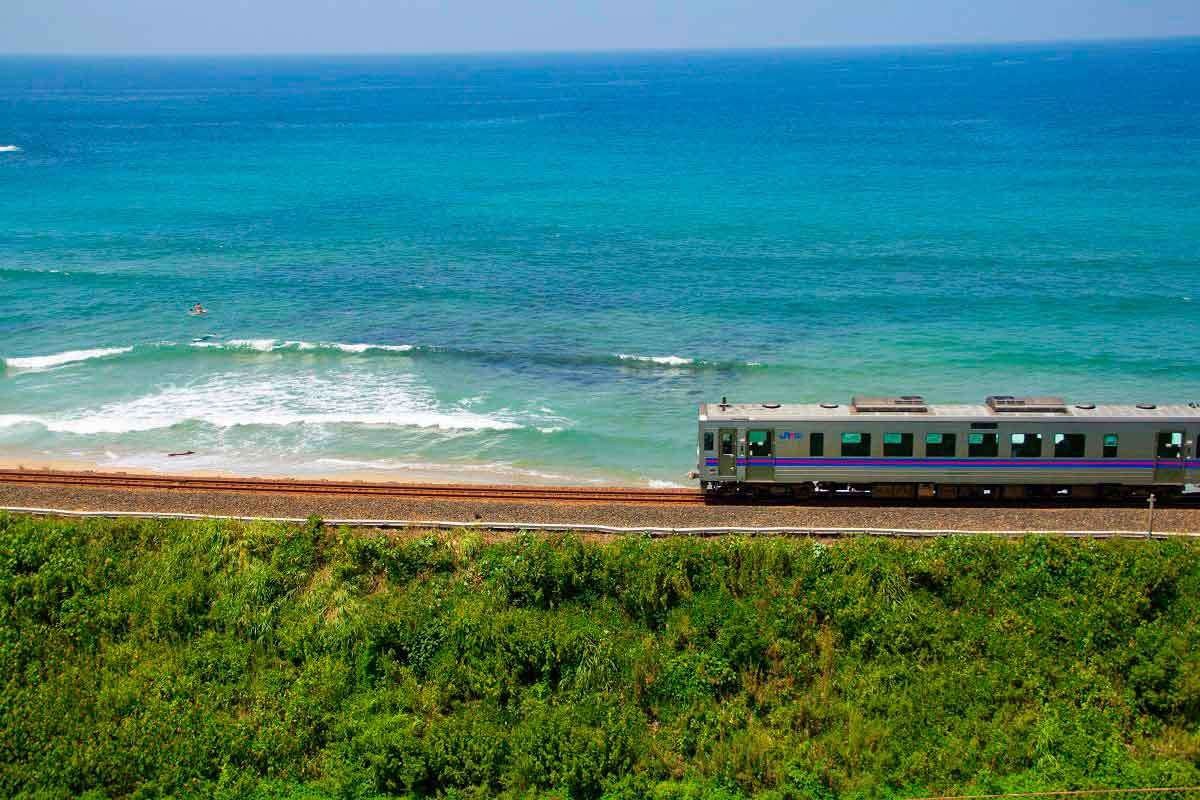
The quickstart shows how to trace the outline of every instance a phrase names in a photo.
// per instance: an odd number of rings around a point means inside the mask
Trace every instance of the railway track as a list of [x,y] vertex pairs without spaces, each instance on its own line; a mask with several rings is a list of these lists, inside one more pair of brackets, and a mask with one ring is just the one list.
[[[996,502],[981,499],[883,499],[860,493],[817,494],[803,500],[787,498],[750,499],[733,497],[720,499],[706,498],[699,490],[686,488],[664,489],[630,487],[528,486],[472,484],[408,484],[404,483],[164,475],[0,469],[0,484],[9,484],[109,489],[306,495],[331,495],[407,499],[513,501],[663,505],[694,505],[912,507],[950,507],[1043,508],[1047,507],[1088,508],[1144,508],[1145,499],[1084,500],[1048,497]],[[1200,492],[1159,501],[1160,507],[1200,507]]]
[[567,486],[514,486],[458,484],[418,484],[288,480],[276,479],[149,475],[108,473],[13,470],[0,470],[0,483],[68,487],[215,492],[276,493],[299,495],[345,495],[423,499],[475,500],[499,500],[595,503],[701,505],[706,501],[698,490]]

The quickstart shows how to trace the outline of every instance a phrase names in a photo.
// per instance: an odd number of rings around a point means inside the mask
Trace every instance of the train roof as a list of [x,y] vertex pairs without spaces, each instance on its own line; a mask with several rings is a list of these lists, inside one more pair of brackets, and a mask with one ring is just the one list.
[[700,419],[709,421],[770,420],[788,421],[795,420],[829,421],[834,420],[872,420],[903,419],[907,421],[936,418],[943,420],[984,420],[1000,422],[1011,419],[1052,421],[1065,419],[1133,421],[1150,419],[1200,421],[1200,402],[1169,404],[1098,404],[1087,402],[1069,403],[1054,397],[1024,398],[1008,396],[992,396],[980,404],[927,404],[919,395],[886,398],[856,397],[849,402],[800,404],[760,403],[704,403],[699,408]]

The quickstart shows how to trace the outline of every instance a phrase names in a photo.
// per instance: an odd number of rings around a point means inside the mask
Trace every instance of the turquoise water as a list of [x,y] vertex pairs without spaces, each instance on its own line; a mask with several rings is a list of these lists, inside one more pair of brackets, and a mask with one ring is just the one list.
[[[938,402],[1028,391],[1107,401],[1200,399],[1200,41],[887,50],[330,59],[0,59],[0,457],[77,458],[107,465],[316,474],[362,470],[476,480],[682,482],[694,462],[695,406],[706,399],[816,401],[862,393],[921,393]],[[203,319],[186,315],[194,301],[211,309]]]

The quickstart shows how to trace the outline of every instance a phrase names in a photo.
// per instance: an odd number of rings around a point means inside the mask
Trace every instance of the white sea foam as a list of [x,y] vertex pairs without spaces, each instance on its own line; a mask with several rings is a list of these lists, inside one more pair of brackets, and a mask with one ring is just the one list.
[[337,424],[432,428],[444,430],[501,430],[519,428],[519,424],[495,419],[482,415],[418,409],[401,410],[379,413],[328,412],[324,413],[280,410],[242,411],[221,408],[184,410],[177,407],[159,410],[152,397],[145,400],[105,407],[94,413],[74,418],[29,417],[22,421],[39,423],[49,431],[85,435],[130,433],[170,428],[186,422],[203,422],[219,428],[245,426],[332,425]]
[[404,344],[399,345],[364,343],[310,342],[298,340],[256,339],[233,339],[226,341],[192,341],[191,347],[231,350],[247,350],[259,352],[271,352],[287,350],[309,351],[320,350],[332,350],[355,354],[371,351],[406,352],[415,348],[411,345]]
[[10,415],[0,418],[0,424],[38,423],[50,431],[80,435],[119,434],[171,428],[184,423],[201,423],[224,429],[240,426],[354,425],[428,428],[449,431],[505,430],[523,427],[506,414],[483,414],[456,407],[443,407],[428,397],[429,392],[400,376],[347,380],[345,376],[320,378],[305,375],[248,381],[243,374],[224,373],[188,386],[165,388],[151,394],[72,414],[48,416]]
[[3,359],[5,366],[9,369],[26,370],[40,370],[49,369],[72,363],[105,357],[130,352],[133,347],[120,347],[118,348],[102,348],[72,351],[43,356],[9,358]]
[[360,353],[374,350],[396,352],[406,352],[414,349],[412,345],[389,345],[358,343],[353,344],[335,343],[327,343],[319,346],[340,350],[351,353]]
[[0,428],[8,427],[12,427],[23,424],[41,424],[40,418],[30,415],[8,414],[4,414],[0,416]]
[[202,340],[191,342],[191,346],[197,348],[206,348],[222,350],[268,352],[281,349],[307,349],[316,347],[304,342],[298,342],[282,341],[274,339],[233,339],[228,341]]
[[267,352],[276,349],[278,345],[277,341],[273,339],[236,339],[228,341],[227,345],[232,348],[253,350],[261,352]]
[[0,147],[0,152],[17,152],[22,151],[20,147],[16,145],[4,145]]
[[631,354],[617,354],[618,358],[625,361],[632,361],[659,364],[659,365],[676,366],[690,365],[694,363],[694,359],[672,355],[666,356],[647,356]]

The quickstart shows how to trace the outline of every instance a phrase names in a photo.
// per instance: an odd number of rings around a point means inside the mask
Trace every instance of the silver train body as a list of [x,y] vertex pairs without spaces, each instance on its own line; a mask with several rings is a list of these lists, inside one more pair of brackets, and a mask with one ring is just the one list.
[[789,494],[797,496],[844,489],[868,491],[880,497],[987,497],[1014,498],[1058,494],[1086,497],[1161,496],[1179,493],[1189,484],[1200,484],[1200,403],[1119,405],[1069,404],[1060,399],[993,396],[980,405],[933,405],[911,395],[880,398],[855,397],[850,404],[702,404],[699,410],[698,473],[702,488],[710,494]]

